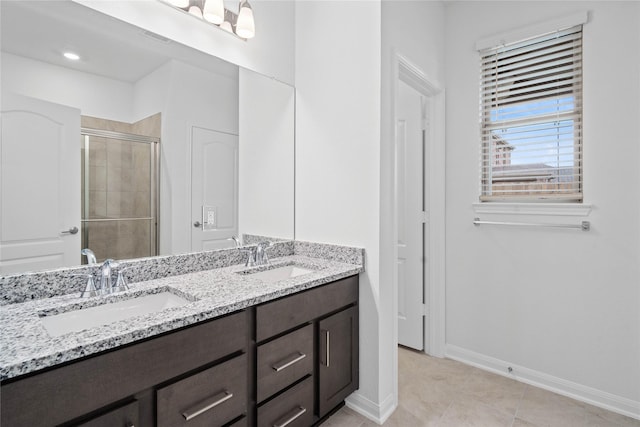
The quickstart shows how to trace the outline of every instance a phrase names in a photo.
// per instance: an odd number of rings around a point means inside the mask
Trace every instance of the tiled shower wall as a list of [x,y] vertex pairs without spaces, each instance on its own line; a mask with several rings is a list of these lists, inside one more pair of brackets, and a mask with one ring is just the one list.
[[[135,219],[150,217],[152,213],[150,201],[151,191],[151,151],[148,144],[91,136],[89,147],[89,209],[86,213],[83,200],[83,219],[106,220],[97,222],[85,222],[83,232],[87,233],[88,240],[86,246],[93,250],[99,262],[107,258],[126,259],[155,255],[152,245],[154,221]],[[82,127],[155,137],[159,138],[161,129],[161,118],[159,113],[132,124],[82,116]],[[83,177],[85,172],[85,149],[82,143]],[[82,179],[82,195],[84,199],[86,181]],[[131,220],[109,221],[110,219],[132,218]]]

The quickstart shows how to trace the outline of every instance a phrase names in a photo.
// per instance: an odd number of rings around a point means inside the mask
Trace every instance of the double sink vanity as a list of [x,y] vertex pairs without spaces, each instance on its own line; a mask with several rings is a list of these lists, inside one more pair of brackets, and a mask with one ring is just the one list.
[[291,241],[274,243],[269,264],[248,268],[241,263],[236,249],[130,261],[130,290],[98,297],[79,298],[82,280],[72,285],[79,290],[73,293],[54,285],[54,278],[69,278],[89,272],[88,267],[0,278],[0,321],[3,326],[0,338],[1,426],[107,426],[111,427],[168,426],[310,426],[324,421],[358,386],[358,274],[365,270],[363,249]]

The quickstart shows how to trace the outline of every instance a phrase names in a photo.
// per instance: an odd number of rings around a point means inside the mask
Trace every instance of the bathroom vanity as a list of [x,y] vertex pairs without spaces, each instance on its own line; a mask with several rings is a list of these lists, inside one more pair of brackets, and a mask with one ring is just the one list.
[[[140,285],[141,290],[172,289],[195,296],[196,301],[157,316],[150,315],[130,322],[117,322],[112,325],[138,323],[105,337],[101,332],[79,332],[52,339],[46,358],[34,353],[33,359],[3,367],[0,394],[2,408],[0,423],[4,426],[136,426],[310,426],[316,424],[338,407],[348,395],[358,388],[358,273],[362,267],[287,256],[317,268],[311,273],[290,279],[266,282],[238,273],[236,266],[151,281]],[[1,307],[0,314],[9,315],[20,306],[32,305],[42,313],[56,304],[56,298]],[[33,338],[40,329],[26,325],[23,334]],[[6,349],[18,361],[22,348]],[[56,346],[67,346],[67,351],[56,351]]]

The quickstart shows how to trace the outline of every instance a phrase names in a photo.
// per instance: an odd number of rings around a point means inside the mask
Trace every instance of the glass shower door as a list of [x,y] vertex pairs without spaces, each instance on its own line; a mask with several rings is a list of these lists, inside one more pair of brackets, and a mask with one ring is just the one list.
[[157,228],[158,139],[144,136],[82,128],[82,247],[91,249],[95,254],[98,262],[108,259],[129,259],[158,255]]

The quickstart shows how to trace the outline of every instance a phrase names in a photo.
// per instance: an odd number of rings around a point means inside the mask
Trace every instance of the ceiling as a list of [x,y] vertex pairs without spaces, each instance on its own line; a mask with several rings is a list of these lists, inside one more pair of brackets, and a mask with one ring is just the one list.
[[[162,37],[145,31],[70,1],[24,1],[2,0],[0,4],[0,43],[2,51],[77,70],[131,83],[136,82],[171,59],[177,59],[225,75],[232,75],[237,72],[237,66]],[[61,55],[67,51],[72,51],[82,58],[78,61],[69,61]],[[211,31],[221,31],[212,26]]]

